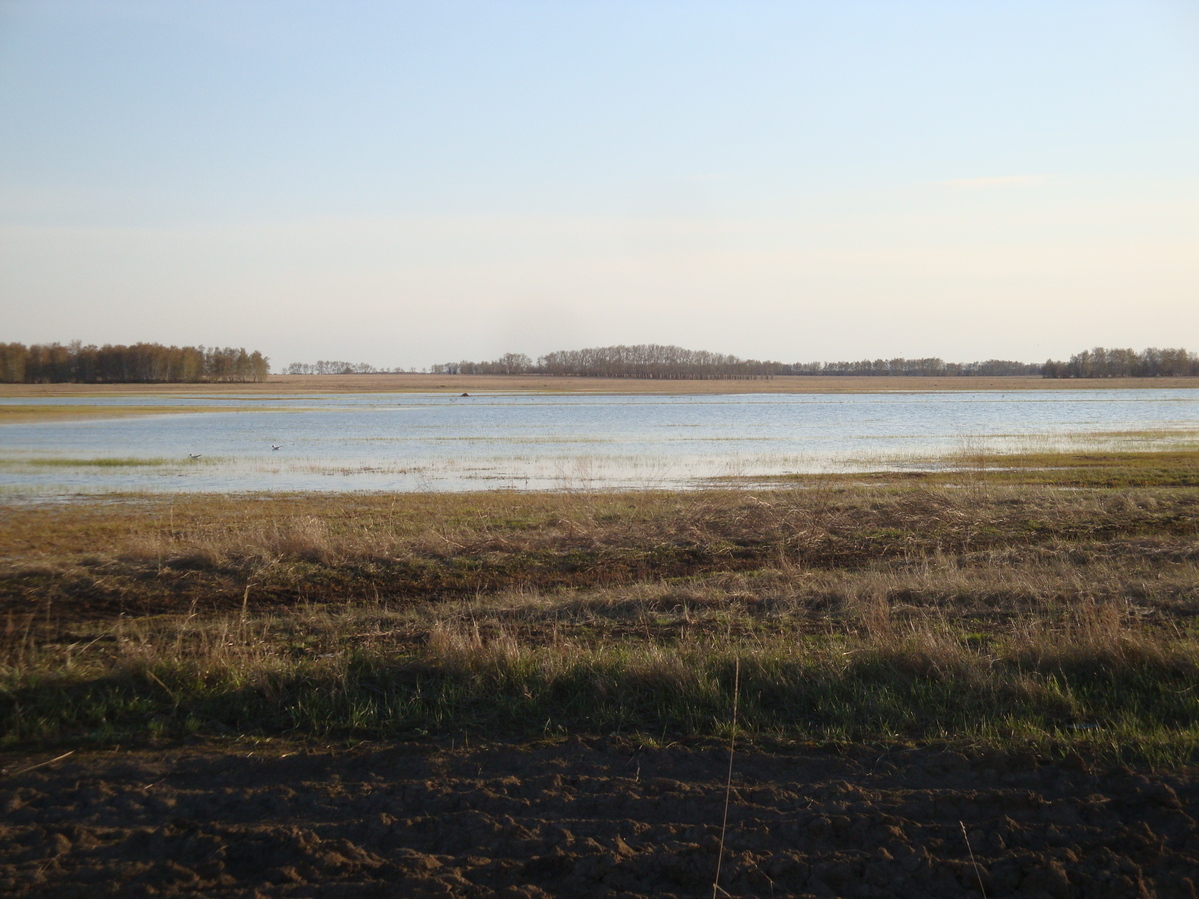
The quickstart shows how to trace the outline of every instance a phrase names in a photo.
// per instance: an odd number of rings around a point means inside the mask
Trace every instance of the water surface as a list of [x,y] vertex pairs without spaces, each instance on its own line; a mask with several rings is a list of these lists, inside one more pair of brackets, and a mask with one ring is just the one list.
[[[682,396],[496,395],[469,396],[386,394],[245,396],[213,395],[0,399],[0,404],[179,407],[179,414],[0,425],[0,491],[7,495],[35,497],[125,491],[450,491],[492,489],[611,489],[702,486],[720,478],[749,478],[796,473],[916,468],[947,464],[964,452],[1104,448],[1140,448],[1195,443],[1199,430],[1199,389],[1140,389],[1132,390]],[[196,407],[229,411],[187,412]]]

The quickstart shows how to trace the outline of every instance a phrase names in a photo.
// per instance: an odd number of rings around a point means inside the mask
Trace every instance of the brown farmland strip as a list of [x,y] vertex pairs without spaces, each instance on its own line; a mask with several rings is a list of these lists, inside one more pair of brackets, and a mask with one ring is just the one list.
[[1046,379],[1033,376],[1007,377],[897,377],[837,376],[779,376],[771,378],[730,380],[657,380],[649,379],[552,377],[536,375],[439,375],[405,374],[323,375],[271,375],[262,383],[208,384],[113,384],[91,385],[69,384],[1,384],[0,396],[28,397],[43,396],[171,395],[239,395],[376,392],[459,393],[464,392],[634,394],[699,394],[972,391],[1199,388],[1199,378]]

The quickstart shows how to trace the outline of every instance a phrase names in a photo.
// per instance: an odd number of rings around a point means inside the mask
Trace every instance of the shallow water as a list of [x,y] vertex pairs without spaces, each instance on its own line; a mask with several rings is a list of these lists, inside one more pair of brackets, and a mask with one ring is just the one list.
[[[131,491],[452,491],[490,489],[571,489],[688,488],[731,477],[752,479],[780,474],[915,468],[951,464],[954,457],[973,452],[1194,445],[1199,439],[1199,389],[687,396],[474,395],[469,397],[399,394],[248,396],[172,396],[0,399],[5,404],[128,406],[179,406],[180,414],[0,425],[0,492],[7,496],[36,498]],[[188,413],[190,406],[231,410]]]

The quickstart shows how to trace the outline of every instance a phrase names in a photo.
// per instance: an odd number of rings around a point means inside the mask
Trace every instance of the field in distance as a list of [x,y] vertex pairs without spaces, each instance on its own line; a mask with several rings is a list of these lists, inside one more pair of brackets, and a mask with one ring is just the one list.
[[452,392],[638,394],[851,393],[885,392],[1199,388],[1199,378],[1145,378],[1049,379],[1033,376],[997,377],[947,377],[781,376],[757,379],[660,380],[654,379],[558,377],[539,375],[441,375],[410,373],[376,374],[338,375],[271,375],[262,383],[113,384],[0,384],[0,397],[52,397],[173,394],[224,395],[396,392]]

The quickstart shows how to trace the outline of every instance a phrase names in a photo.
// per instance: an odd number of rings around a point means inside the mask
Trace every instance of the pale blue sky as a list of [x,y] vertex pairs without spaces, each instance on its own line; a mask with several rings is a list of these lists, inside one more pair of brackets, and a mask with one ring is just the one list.
[[1063,358],[1090,345],[1199,347],[1199,4],[1192,2],[644,2],[177,2],[0,0],[0,340],[238,344],[263,350],[276,365],[333,357],[391,367],[617,343],[667,343],[782,361],[938,355],[950,360]]

